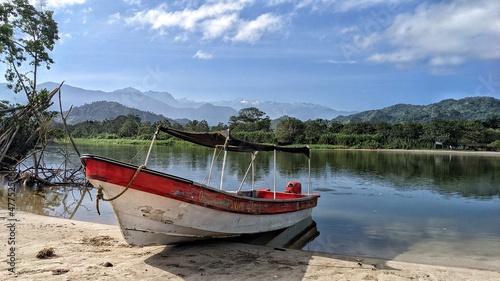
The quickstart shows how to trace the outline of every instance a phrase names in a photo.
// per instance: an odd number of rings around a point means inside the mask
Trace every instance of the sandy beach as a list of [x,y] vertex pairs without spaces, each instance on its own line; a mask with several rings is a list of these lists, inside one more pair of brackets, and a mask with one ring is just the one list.
[[0,211],[3,222],[0,238],[2,242],[2,253],[1,280],[121,280],[125,279],[142,280],[500,280],[500,271],[438,266],[354,257],[251,245],[221,241],[208,241],[184,245],[141,247],[132,247],[125,243],[117,226],[98,224],[37,215],[17,211],[12,218],[6,209]]

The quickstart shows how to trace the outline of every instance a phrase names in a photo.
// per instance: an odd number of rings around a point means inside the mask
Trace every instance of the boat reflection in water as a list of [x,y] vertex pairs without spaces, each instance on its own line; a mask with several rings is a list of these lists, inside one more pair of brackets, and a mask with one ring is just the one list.
[[310,217],[309,217],[287,228],[263,233],[243,235],[239,237],[226,239],[233,242],[234,242],[278,248],[298,249],[299,250],[303,249],[306,245],[320,235],[315,221]]

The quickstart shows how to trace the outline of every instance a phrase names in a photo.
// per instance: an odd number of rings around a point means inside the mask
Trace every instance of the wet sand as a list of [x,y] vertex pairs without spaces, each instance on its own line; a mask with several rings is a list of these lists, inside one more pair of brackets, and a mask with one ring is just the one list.
[[12,218],[4,208],[0,213],[4,223],[0,232],[2,262],[0,280],[121,280],[125,279],[140,280],[306,280],[500,280],[500,271],[438,266],[353,257],[243,244],[221,241],[208,241],[183,245],[169,246],[133,247],[125,243],[117,226],[98,224],[36,215],[17,211]]

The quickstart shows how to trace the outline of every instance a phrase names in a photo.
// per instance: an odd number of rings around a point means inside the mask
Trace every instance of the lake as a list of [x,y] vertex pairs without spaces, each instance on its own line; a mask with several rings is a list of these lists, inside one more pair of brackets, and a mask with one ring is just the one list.
[[[311,150],[311,184],[313,191],[321,195],[312,217],[320,234],[303,245],[303,250],[431,264],[477,268],[500,270],[500,156],[456,153],[452,151],[432,152],[336,150]],[[95,205],[96,189],[77,187],[47,187],[36,189],[18,185],[16,196],[16,209],[39,214],[107,224],[117,224],[108,202],[100,202],[101,216],[97,215]],[[213,150],[191,146],[155,146],[147,167],[206,183]],[[302,182],[304,192],[308,185],[308,164],[303,156],[278,154],[277,158],[278,166],[276,187],[283,191],[288,181],[297,180]],[[136,164],[143,164],[148,147],[141,145],[79,145],[80,152],[101,155]],[[250,162],[250,156],[246,154],[232,154],[226,167],[223,187],[227,190],[238,188]],[[272,153],[259,153],[256,160],[256,187],[273,187],[274,181]],[[48,166],[59,167],[64,159],[57,154],[52,154],[45,160]],[[221,171],[215,169],[212,178],[212,185],[218,186]],[[5,199],[8,184],[4,179],[1,183],[0,195]],[[247,182],[242,189],[249,189],[251,184]],[[1,207],[6,208],[6,200],[2,200]],[[73,163],[79,160],[73,156]]]

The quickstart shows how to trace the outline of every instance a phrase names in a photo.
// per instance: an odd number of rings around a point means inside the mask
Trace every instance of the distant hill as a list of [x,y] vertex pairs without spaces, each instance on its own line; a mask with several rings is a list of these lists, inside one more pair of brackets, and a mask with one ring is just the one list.
[[[173,120],[199,120],[206,120],[208,124],[214,126],[220,122],[227,124],[230,117],[238,115],[238,111],[244,108],[255,107],[261,110],[273,120],[286,116],[297,118],[303,121],[309,120],[322,119],[343,123],[358,122],[375,122],[384,121],[390,123],[409,121],[425,122],[440,119],[486,120],[495,117],[500,117],[500,100],[490,97],[473,97],[457,100],[449,99],[429,105],[421,105],[399,104],[376,110],[372,110],[356,113],[336,110],[322,105],[310,103],[286,103],[241,99],[226,101],[198,102],[185,99],[177,99],[167,92],[159,92],[151,91],[143,92],[130,87],[109,92],[83,89],[64,84],[61,90],[62,96],[63,110],[67,110],[73,105],[73,110],[69,121],[73,123],[88,120],[96,120],[113,119],[120,115],[134,114],[140,116],[143,121],[152,121],[161,118],[169,118]],[[16,95],[6,88],[6,84],[0,84],[0,98],[23,104],[26,104],[26,97],[21,94]],[[59,84],[50,82],[39,84],[39,88],[55,89]],[[59,111],[59,106],[56,100],[51,110]],[[90,106],[98,108],[93,110]],[[107,104],[102,101],[111,102]]]
[[[329,120],[341,114],[347,115],[353,112],[340,111],[321,105],[309,103],[283,103],[271,101],[264,101],[241,99],[226,101],[215,101],[205,102],[188,100],[184,98],[177,99],[167,92],[148,91],[143,92],[130,87],[109,92],[97,90],[88,90],[64,84],[61,90],[63,110],[67,110],[72,106],[74,108],[90,104],[99,101],[115,102],[127,107],[164,116],[173,119],[205,120],[211,125],[216,125],[220,122],[228,123],[230,117],[237,115],[239,110],[250,107],[256,107],[265,113],[273,120],[285,115],[297,118],[304,121],[319,118]],[[27,102],[24,94],[15,95],[7,88],[5,83],[0,83],[0,98],[16,103],[24,104]],[[52,82],[47,82],[39,85],[38,89],[45,88],[51,90],[60,85]],[[59,106],[57,101],[51,109],[59,112]]]
[[153,123],[167,119],[167,118],[161,115],[156,114],[149,112],[142,111],[134,108],[130,108],[123,105],[117,102],[103,101],[99,101],[89,104],[85,104],[85,105],[72,108],[71,112],[66,121],[69,124],[73,124],[80,123],[86,121],[96,121],[111,120],[115,119],[118,115],[136,115],[141,118],[141,122],[149,122]]
[[264,112],[272,119],[277,119],[284,116],[290,116],[304,121],[312,119],[324,119],[329,120],[340,115],[345,115],[357,113],[353,111],[339,111],[326,106],[310,103],[284,103],[269,101],[250,100],[242,99],[234,99],[236,100],[224,101],[219,101],[211,102],[211,104],[221,106],[228,106],[237,110],[250,107],[255,107]]
[[388,107],[382,109],[365,111],[345,116],[338,116],[331,121],[340,123],[365,122],[382,122],[395,123],[409,121],[427,122],[435,120],[444,119],[479,120],[485,121],[491,118],[500,118],[500,100],[492,97],[470,97],[457,100],[448,99],[428,105],[420,105],[398,104]]

